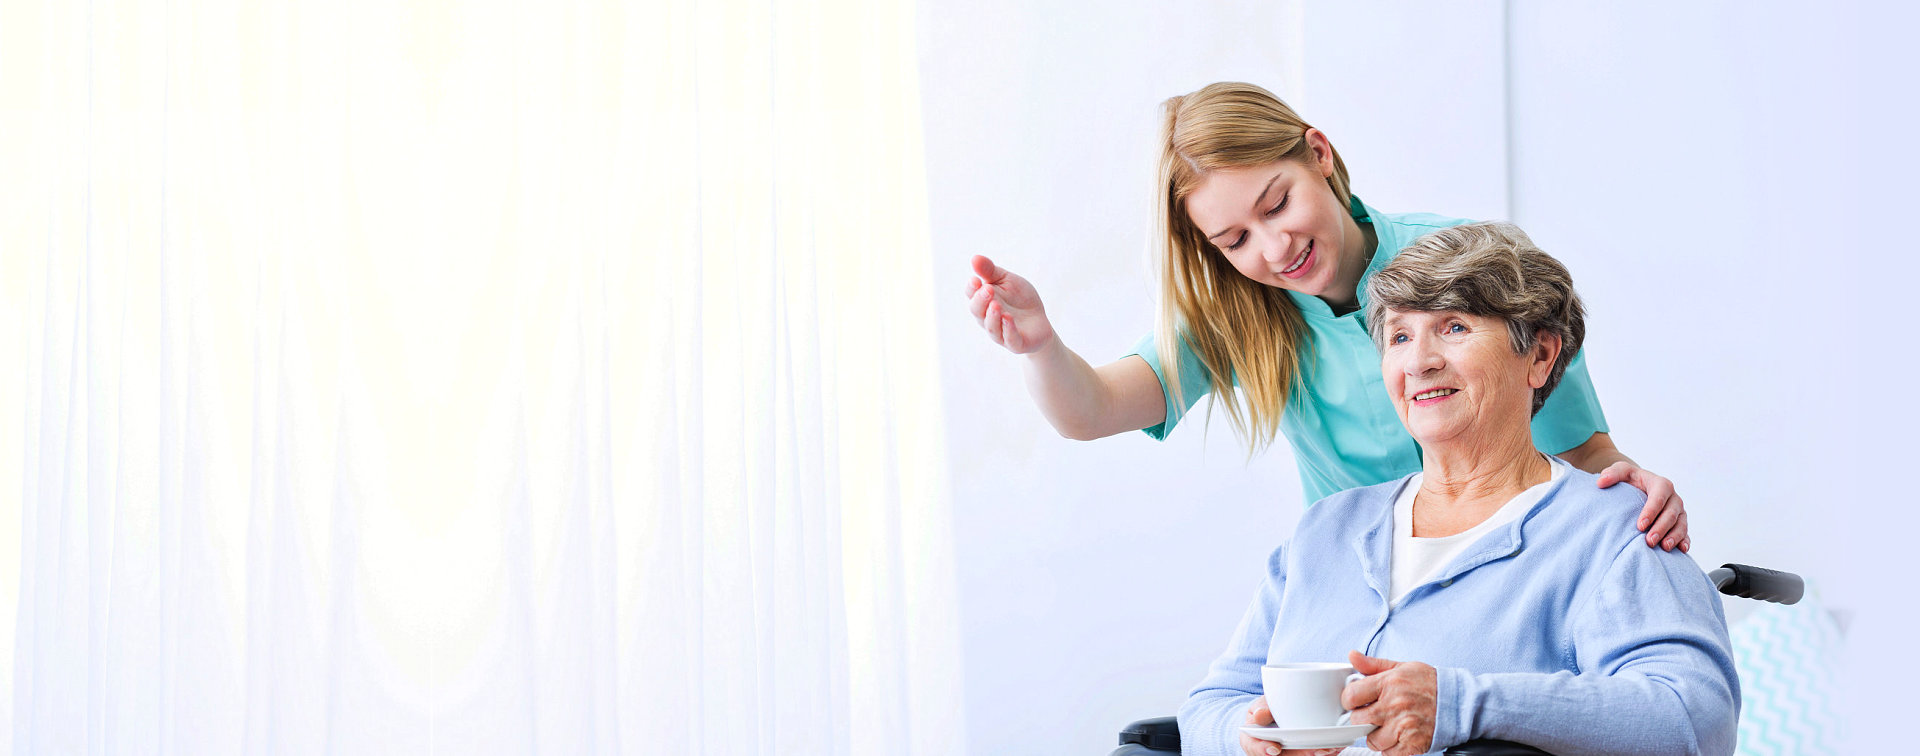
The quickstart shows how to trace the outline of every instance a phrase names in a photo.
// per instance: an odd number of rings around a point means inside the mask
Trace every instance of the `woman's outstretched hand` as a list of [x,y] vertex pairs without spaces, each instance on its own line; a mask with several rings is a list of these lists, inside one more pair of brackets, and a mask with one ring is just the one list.
[[1624,481],[1643,491],[1648,497],[1637,523],[1638,528],[1647,534],[1646,539],[1649,546],[1666,550],[1680,549],[1683,553],[1690,550],[1689,528],[1683,502],[1669,479],[1641,468],[1629,461],[1619,461],[1608,466],[1600,474],[1597,483],[1602,489]]
[[971,261],[974,277],[969,280],[966,292],[969,299],[969,310],[993,341],[1016,354],[1026,354],[1037,351],[1051,343],[1056,338],[1037,291],[1023,278],[997,266],[986,256],[974,256]]

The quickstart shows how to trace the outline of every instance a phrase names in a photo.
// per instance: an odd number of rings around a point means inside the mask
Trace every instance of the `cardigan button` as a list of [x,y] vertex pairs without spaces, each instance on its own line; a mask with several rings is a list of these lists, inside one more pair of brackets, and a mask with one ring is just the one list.
[[1441,585],[1443,587],[1450,587],[1453,583],[1453,579],[1449,579],[1442,582]]

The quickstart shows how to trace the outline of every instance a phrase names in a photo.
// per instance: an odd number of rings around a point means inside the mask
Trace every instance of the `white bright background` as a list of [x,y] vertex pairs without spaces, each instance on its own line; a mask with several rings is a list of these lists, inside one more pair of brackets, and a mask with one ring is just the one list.
[[995,347],[966,316],[962,293],[970,255],[984,253],[1036,283],[1066,343],[1097,365],[1118,357],[1151,326],[1154,291],[1144,264],[1150,164],[1160,100],[1217,80],[1252,80],[1290,100],[1343,151],[1359,194],[1380,209],[1515,220],[1571,267],[1591,310],[1590,365],[1620,447],[1651,469],[1673,478],[1688,502],[1698,562],[1745,561],[1804,573],[1848,626],[1854,706],[1870,701],[1884,655],[1913,650],[1900,628],[1912,604],[1872,568],[1893,562],[1895,533],[1911,527],[1914,498],[1895,477],[1910,466],[1912,413],[1899,389],[1916,366],[1899,291],[1914,271],[1904,229],[1911,212],[1910,59],[1899,33],[1913,21],[1867,5],[1463,2],[1437,6],[1297,0],[1279,3],[1103,4],[1097,12],[1064,0],[924,0],[919,20],[932,223],[946,393],[970,743],[981,753],[1104,753],[1125,721],[1172,713],[1238,621],[1269,549],[1290,534],[1302,502],[1285,445],[1249,461],[1224,420],[1205,432],[1197,414],[1163,444],[1136,433],[1086,444],[1059,438],[1029,402],[1016,359]]
[[954,612],[911,0],[651,0],[641,3],[6,0],[0,3],[0,494],[0,753],[963,753]]

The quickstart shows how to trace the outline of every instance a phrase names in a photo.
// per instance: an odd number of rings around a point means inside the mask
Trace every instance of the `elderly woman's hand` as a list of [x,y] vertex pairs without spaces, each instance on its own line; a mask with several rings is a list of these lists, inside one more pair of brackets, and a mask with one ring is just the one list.
[[1366,656],[1356,651],[1350,651],[1350,661],[1356,671],[1367,676],[1348,685],[1343,692],[1342,704],[1352,711],[1353,724],[1374,724],[1378,727],[1367,736],[1367,746],[1387,756],[1414,756],[1431,750],[1437,712],[1437,673],[1434,667],[1420,662],[1398,662]]
[[[1240,736],[1240,744],[1246,756],[1336,756],[1343,748],[1307,749],[1283,749],[1276,743],[1255,738],[1242,732]],[[1253,700],[1249,707],[1245,721],[1247,726],[1264,727],[1273,726],[1274,722],[1271,712],[1265,701],[1264,695]]]
[[1637,524],[1638,528],[1646,533],[1649,546],[1670,550],[1677,547],[1684,552],[1690,551],[1689,529],[1683,502],[1669,479],[1639,467],[1631,461],[1616,461],[1599,473],[1598,487],[1606,488],[1620,482],[1626,482],[1638,488],[1648,496]]

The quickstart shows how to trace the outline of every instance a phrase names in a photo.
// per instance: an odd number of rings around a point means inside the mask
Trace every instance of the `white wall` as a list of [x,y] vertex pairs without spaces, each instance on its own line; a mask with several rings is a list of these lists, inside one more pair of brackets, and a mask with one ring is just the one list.
[[1249,462],[1225,422],[1184,426],[1165,444],[1136,433],[1088,444],[1059,439],[1028,401],[1017,363],[969,322],[962,295],[969,255],[984,253],[1036,282],[1066,343],[1097,364],[1115,358],[1151,326],[1154,299],[1144,264],[1150,163],[1159,100],[1219,79],[1250,80],[1275,90],[1331,135],[1350,163],[1358,193],[1379,208],[1517,220],[1573,269],[1592,310],[1591,367],[1622,448],[1677,483],[1688,500],[1700,562],[1743,560],[1798,570],[1823,583],[1831,603],[1854,613],[1856,638],[1888,626],[1887,602],[1863,579],[1864,553],[1894,509],[1867,510],[1861,501],[1909,501],[1875,476],[1874,450],[1914,448],[1868,377],[1915,365],[1892,312],[1862,281],[1905,247],[1868,242],[1870,231],[1903,217],[1872,214],[1910,200],[1885,152],[1897,123],[1865,104],[1873,92],[1907,87],[1870,43],[1889,25],[1855,10],[1802,19],[1788,4],[1715,5],[1683,13],[1662,5],[1451,3],[1437,8],[1371,2],[1104,4],[1097,16],[1062,0],[924,0],[919,23],[937,285],[946,297],[942,332],[971,747],[981,753],[1101,753],[1126,720],[1172,713],[1239,619],[1267,552],[1290,533],[1300,508],[1298,482],[1285,445]]
[[[1917,14],[1853,4],[1575,4],[1513,3],[1509,52],[1513,216],[1542,246],[1568,262],[1590,307],[1590,367],[1621,448],[1674,479],[1689,503],[1697,560],[1708,567],[1734,560],[1788,569],[1806,576],[1849,627],[1855,704],[1866,704],[1880,674],[1871,659],[1912,652],[1912,604],[1886,572],[1914,525],[1915,495],[1894,476],[1913,465],[1915,413],[1899,388],[1920,366],[1908,344],[1906,293],[1916,270],[1905,230],[1913,205],[1912,107],[1903,102],[1916,66],[1904,36]],[[1735,620],[1753,609],[1753,601],[1725,604]]]

